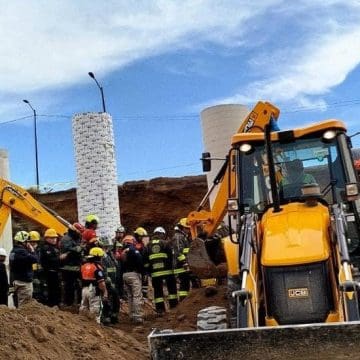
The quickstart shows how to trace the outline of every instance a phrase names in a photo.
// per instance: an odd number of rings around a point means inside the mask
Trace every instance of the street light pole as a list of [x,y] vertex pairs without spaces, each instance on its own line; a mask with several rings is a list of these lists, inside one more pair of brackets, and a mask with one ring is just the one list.
[[37,191],[39,191],[39,177],[38,158],[38,152],[37,133],[37,116],[36,111],[28,100],[24,99],[23,102],[27,104],[31,109],[33,111],[34,129],[34,133],[35,153],[35,157],[36,177],[36,181]]
[[96,83],[99,89],[100,89],[102,101],[103,112],[106,113],[105,101],[104,96],[103,87],[100,85],[95,77],[94,73],[92,72],[88,72],[88,74]]

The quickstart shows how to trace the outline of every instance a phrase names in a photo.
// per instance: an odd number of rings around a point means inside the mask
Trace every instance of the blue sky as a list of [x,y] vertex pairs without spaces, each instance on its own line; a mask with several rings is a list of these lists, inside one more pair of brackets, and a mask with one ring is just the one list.
[[[360,1],[308,0],[293,2],[276,0],[242,1],[161,0],[157,1],[40,1],[0,0],[0,147],[9,151],[11,180],[27,187],[35,183],[35,163],[32,112],[21,100],[29,99],[38,112],[39,169],[41,185],[58,189],[76,181],[70,118],[74,113],[101,110],[99,91],[87,72],[92,70],[104,87],[107,109],[113,116],[116,141],[118,174],[119,182],[165,176],[180,176],[201,173],[200,155],[203,150],[199,114],[205,106],[223,103],[242,103],[250,108],[259,100],[271,101],[281,109],[280,125],[283,129],[329,118],[338,118],[347,122],[350,134],[360,130],[358,115],[360,108],[359,84],[360,76]],[[360,147],[360,136],[353,142]],[[24,120],[9,121],[28,116]]]

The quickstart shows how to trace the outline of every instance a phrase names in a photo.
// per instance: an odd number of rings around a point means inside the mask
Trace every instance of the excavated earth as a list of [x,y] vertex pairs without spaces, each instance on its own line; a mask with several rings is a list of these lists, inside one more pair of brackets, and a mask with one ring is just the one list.
[[[142,226],[148,229],[152,229],[157,226],[162,226],[171,231],[174,225],[179,218],[187,216],[188,213],[196,209],[207,190],[206,176],[201,175],[197,176],[190,176],[178,178],[157,178],[145,181],[136,181],[126,182],[118,187],[120,211],[122,224],[130,230],[134,230],[138,226]],[[78,219],[76,195],[76,188],[65,191],[42,194],[31,194],[38,200],[56,212],[65,219],[71,222],[79,221],[83,223],[84,219]],[[43,232],[44,229],[13,213],[13,231],[17,231],[23,229],[31,229]],[[109,229],[110,233],[116,229]]]

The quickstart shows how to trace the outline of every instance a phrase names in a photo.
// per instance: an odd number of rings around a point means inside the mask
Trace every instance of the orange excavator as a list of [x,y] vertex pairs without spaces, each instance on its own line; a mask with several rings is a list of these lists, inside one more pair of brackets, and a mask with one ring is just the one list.
[[7,221],[12,211],[16,212],[34,222],[46,228],[53,228],[59,235],[63,235],[71,224],[61,217],[52,210],[42,204],[31,196],[28,191],[19,186],[4,179],[0,179],[0,234],[2,234]]
[[[357,357],[360,342],[359,287],[360,242],[360,188],[351,151],[351,142],[343,122],[332,119],[319,122],[302,128],[279,131],[276,125],[280,111],[269,103],[259,102],[245,119],[231,140],[231,146],[224,165],[215,180],[214,186],[220,186],[211,210],[204,210],[210,193],[207,193],[197,210],[190,213],[188,219],[193,238],[188,260],[192,271],[200,277],[227,276],[228,308],[213,306],[201,310],[198,315],[198,332],[163,332],[155,330],[148,336],[152,359],[225,359],[236,358],[259,359],[306,359]],[[220,268],[208,257],[206,245],[217,231],[227,213],[228,235],[219,242],[226,264]],[[209,158],[204,158],[207,169]]]

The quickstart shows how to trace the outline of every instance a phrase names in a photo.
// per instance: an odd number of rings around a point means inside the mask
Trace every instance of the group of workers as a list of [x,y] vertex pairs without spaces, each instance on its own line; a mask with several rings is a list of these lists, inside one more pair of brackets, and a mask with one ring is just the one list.
[[[53,229],[46,229],[42,239],[38,231],[18,231],[14,237],[14,244],[9,256],[10,283],[9,284],[4,263],[7,255],[5,250],[0,247],[0,304],[8,305],[8,294],[12,291],[15,306],[19,307],[33,299],[49,306],[69,306],[80,305],[79,311],[88,314],[104,325],[118,322],[121,301],[127,300],[129,307],[129,315],[132,321],[138,324],[144,322],[143,301],[148,294],[148,285],[153,287],[153,299],[157,314],[162,315],[168,307],[173,308],[190,293],[190,274],[187,258],[189,247],[190,231],[186,218],[180,219],[174,228],[174,232],[170,238],[163,227],[156,227],[150,235],[145,228],[139,227],[130,233],[121,225],[117,228],[113,239],[97,236],[96,230],[100,221],[96,215],[87,215],[84,226],[79,223],[69,225],[67,233],[61,236]],[[164,287],[167,287],[166,296],[164,296]]]

